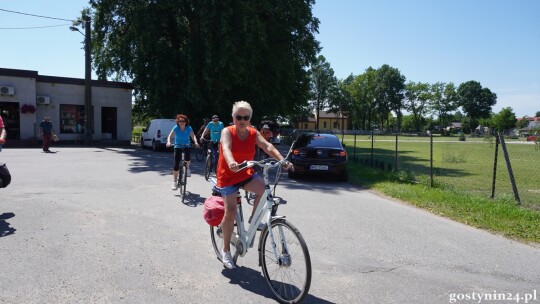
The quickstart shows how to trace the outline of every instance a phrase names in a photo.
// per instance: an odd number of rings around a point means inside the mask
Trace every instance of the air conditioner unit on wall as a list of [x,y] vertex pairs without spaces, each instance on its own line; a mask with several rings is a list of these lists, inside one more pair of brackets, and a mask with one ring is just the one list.
[[0,86],[0,95],[14,95],[15,93],[15,89],[14,87],[6,86]]
[[46,105],[50,104],[50,97],[46,96],[37,96],[36,101],[37,104],[42,105]]

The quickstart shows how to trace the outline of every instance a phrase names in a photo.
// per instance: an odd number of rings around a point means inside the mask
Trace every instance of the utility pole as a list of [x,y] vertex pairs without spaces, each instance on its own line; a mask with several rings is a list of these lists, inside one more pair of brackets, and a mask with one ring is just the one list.
[[93,123],[92,96],[91,79],[91,21],[89,16],[86,16],[85,19],[85,96],[85,134],[85,141],[86,145],[92,145]]
[[84,101],[84,110],[85,114],[84,119],[84,141],[85,145],[91,145],[92,143],[93,125],[94,127],[93,120],[92,97],[91,76],[91,20],[89,16],[84,16],[84,25],[85,31],[84,35],[76,26],[70,26],[70,31],[77,31],[82,34],[85,38],[85,75],[84,84],[85,88]]

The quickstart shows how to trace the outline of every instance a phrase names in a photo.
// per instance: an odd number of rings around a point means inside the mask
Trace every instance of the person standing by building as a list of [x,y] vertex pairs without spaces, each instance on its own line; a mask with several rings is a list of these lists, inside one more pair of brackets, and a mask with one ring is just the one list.
[[53,135],[54,137],[53,127],[52,123],[50,121],[50,117],[46,116],[45,116],[43,120],[40,123],[40,128],[43,139],[43,151],[47,153],[49,153],[50,142],[52,138]]
[[[183,114],[176,114],[176,124],[171,131],[167,138],[167,142],[166,146],[170,147],[174,145],[174,158],[173,177],[173,181],[172,190],[177,190],[177,181],[179,173],[179,166],[182,156],[182,152],[184,152],[184,159],[186,162],[187,167],[187,171],[186,176],[191,176],[190,167],[190,137],[197,148],[199,146],[196,138],[192,128],[189,124],[189,120],[187,116]],[[174,144],[171,144],[172,140],[174,140]]]

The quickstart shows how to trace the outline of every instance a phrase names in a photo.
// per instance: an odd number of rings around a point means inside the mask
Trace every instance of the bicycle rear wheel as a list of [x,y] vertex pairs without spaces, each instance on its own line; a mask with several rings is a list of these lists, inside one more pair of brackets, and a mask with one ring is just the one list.
[[[223,239],[221,228],[220,226],[210,226],[210,231],[212,244],[217,258],[221,263],[222,261]],[[235,245],[231,243],[230,248],[231,254],[233,258],[235,264],[236,264],[238,256],[236,253],[236,247]],[[233,231],[233,235],[235,233],[234,229]]]
[[179,190],[182,201],[182,203],[184,202],[186,194],[187,178],[187,167],[184,163],[180,168],[178,180],[179,182]]
[[207,156],[205,166],[205,178],[207,181],[209,180],[212,169],[212,157],[211,153],[208,153]]
[[[262,232],[260,248],[260,260],[264,277],[276,299],[281,303],[299,303],[308,293],[310,287],[312,271],[310,257],[305,241],[297,228],[284,219],[276,219]],[[276,249],[278,256],[276,260],[272,246],[272,242],[268,229],[272,229],[275,241]]]

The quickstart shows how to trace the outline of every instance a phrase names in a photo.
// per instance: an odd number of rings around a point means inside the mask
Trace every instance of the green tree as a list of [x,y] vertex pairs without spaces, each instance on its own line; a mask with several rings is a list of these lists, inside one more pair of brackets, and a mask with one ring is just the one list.
[[406,88],[404,104],[404,109],[412,113],[415,127],[415,131],[420,131],[422,127],[422,121],[423,115],[427,113],[427,109],[428,101],[431,99],[430,86],[428,83],[422,83],[420,82],[416,83],[411,81],[406,84]]
[[[340,113],[343,115],[348,117],[350,115],[352,102],[352,98],[347,88],[353,81],[355,76],[349,75],[348,77],[342,80],[337,80],[337,84],[333,86],[330,92],[329,101],[329,112],[336,113]],[[337,122],[341,129],[344,130],[344,123],[342,120],[347,118],[343,117]]]
[[470,119],[471,129],[474,129],[477,125],[477,121],[481,118],[485,118],[490,117],[492,107],[496,104],[497,98],[496,94],[491,92],[488,88],[483,88],[479,82],[475,81],[469,81],[464,83],[460,84],[457,93],[459,104]]
[[458,106],[457,101],[457,94],[455,86],[453,83],[448,83],[438,82],[431,85],[431,93],[430,108],[431,112],[437,116],[439,121],[439,126],[443,127],[447,126],[450,122],[450,113],[456,110]]
[[376,72],[377,77],[374,96],[375,96],[377,114],[380,124],[380,128],[384,129],[385,121],[388,125],[391,110],[397,115],[397,129],[400,130],[401,123],[405,85],[406,78],[402,75],[399,70],[384,63]]
[[371,67],[368,67],[364,73],[354,77],[354,79],[346,88],[346,89],[351,97],[351,113],[352,111],[351,119],[353,123],[357,128],[365,130],[371,130],[373,124],[375,113],[374,115],[375,103],[375,93],[377,82],[377,71]]
[[535,113],[535,117],[540,117],[540,111],[538,111]]
[[516,122],[516,116],[511,107],[507,107],[505,108],[504,108],[498,113],[493,116],[492,121],[493,126],[500,132],[507,132],[510,130],[515,128]]
[[334,72],[330,65],[326,60],[324,56],[318,55],[316,63],[310,68],[311,86],[311,91],[316,117],[316,124],[315,128],[319,130],[319,112],[330,106],[330,102],[331,94],[337,90],[337,80],[334,74]]
[[314,37],[318,30],[319,20],[312,15],[313,0],[304,1],[296,0],[276,2],[272,0],[250,1],[231,0],[215,1],[184,0],[172,1],[109,0],[91,0],[94,30],[92,34],[94,65],[100,79],[110,78],[131,80],[135,88],[135,109],[154,117],[171,117],[177,113],[186,113],[193,118],[214,113],[229,117],[232,102],[243,99],[250,102],[254,108],[254,120],[267,116],[285,115],[301,111],[309,101],[309,78],[307,68],[313,63],[320,48]]

